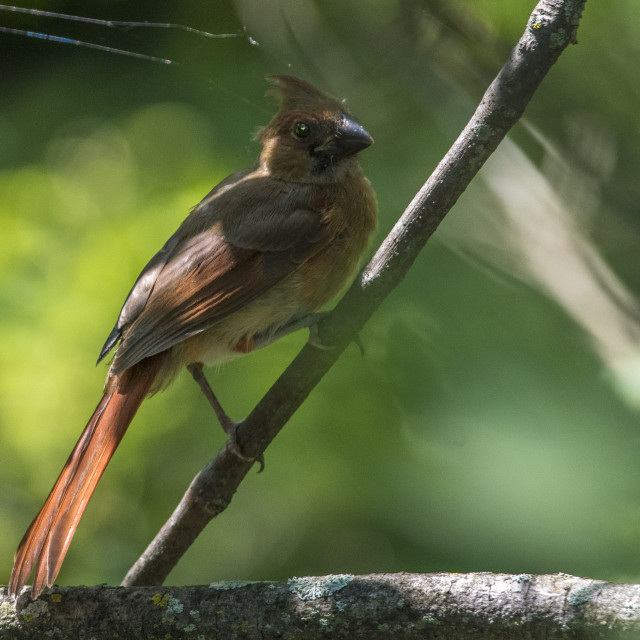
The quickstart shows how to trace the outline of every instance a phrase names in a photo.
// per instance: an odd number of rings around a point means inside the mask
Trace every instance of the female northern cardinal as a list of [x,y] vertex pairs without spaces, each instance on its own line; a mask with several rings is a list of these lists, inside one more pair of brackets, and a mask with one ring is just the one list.
[[216,406],[202,373],[202,365],[220,363],[268,343],[302,324],[301,320],[330,300],[354,273],[376,225],[375,194],[354,156],[374,142],[371,137],[345,110],[341,102],[297,78],[281,75],[267,78],[281,106],[278,114],[256,135],[263,148],[256,164],[225,179],[205,197],[143,270],[126,299],[118,319],[101,352],[99,362],[118,343],[106,380],[104,394],[43,506],[19,544],[9,585],[10,595],[17,596],[35,568],[32,599],[53,584],[82,515],[98,481],[145,396],[167,386],[183,365],[188,368]]

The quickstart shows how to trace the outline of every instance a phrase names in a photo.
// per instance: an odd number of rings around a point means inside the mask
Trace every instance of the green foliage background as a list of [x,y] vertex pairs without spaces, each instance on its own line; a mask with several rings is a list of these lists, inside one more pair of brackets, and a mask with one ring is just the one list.
[[[139,270],[207,191],[227,174],[252,162],[258,150],[250,135],[273,111],[263,97],[265,72],[295,73],[342,97],[377,141],[361,158],[380,198],[380,241],[456,136],[523,29],[535,3],[506,0],[321,0],[106,2],[43,2],[37,8],[107,19],[179,23],[215,33],[240,33],[237,38],[213,39],[167,29],[106,29],[0,11],[0,25],[53,33],[176,60],[170,66],[0,33],[0,581],[8,580],[14,548],[45,497],[100,396],[106,368],[92,365]],[[640,581],[640,381],[637,349],[626,354],[631,365],[616,377],[583,329],[524,271],[519,253],[498,237],[478,222],[496,206],[481,177],[455,208],[401,287],[390,297],[364,330],[365,359],[353,348],[346,353],[268,450],[264,474],[250,473],[227,512],[210,525],[170,577],[173,585],[231,579],[279,579],[306,574],[447,571],[563,572],[614,580]],[[577,46],[569,49],[548,76],[511,140],[530,158],[530,171],[561,192],[583,232],[633,293],[640,286],[640,223],[638,219],[640,7],[636,0],[588,1]],[[61,584],[118,582],[171,512],[190,480],[225,441],[209,407],[185,374],[172,387],[144,404],[88,508],[59,578]],[[297,335],[209,374],[227,412],[238,419],[248,412],[293,357],[307,336]],[[560,176],[549,170],[548,157],[562,156],[570,170]]]

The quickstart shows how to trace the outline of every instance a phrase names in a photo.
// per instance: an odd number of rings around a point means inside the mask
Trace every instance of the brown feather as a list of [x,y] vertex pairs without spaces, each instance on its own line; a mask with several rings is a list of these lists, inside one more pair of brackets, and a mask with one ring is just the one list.
[[113,377],[94,413],[89,421],[40,512],[33,521],[23,538],[16,553],[14,565],[9,584],[9,593],[14,596],[18,594],[35,568],[35,574],[31,597],[36,600],[46,586],[51,586],[55,580],[82,515],[100,478],[141,403],[147,394],[160,367],[162,356],[142,362],[127,371],[120,377]]
[[293,76],[273,74],[267,76],[270,87],[266,95],[275,99],[281,108],[279,114],[294,112],[301,112],[307,115],[312,114],[318,116],[332,116],[346,111],[346,107],[342,102],[301,79]]
[[[335,235],[335,229],[324,221],[323,209],[312,209],[312,199],[326,204],[328,197],[318,198],[317,189],[299,189],[293,194],[279,181],[263,177],[246,177],[243,184],[204,201],[181,226],[182,237],[175,242],[155,280],[144,307],[136,310],[137,316],[120,321],[127,328],[112,365],[112,373],[117,375],[140,360],[165,350],[209,328],[264,294],[296,270],[301,263],[325,247]],[[201,231],[203,216],[211,223],[207,229]]]

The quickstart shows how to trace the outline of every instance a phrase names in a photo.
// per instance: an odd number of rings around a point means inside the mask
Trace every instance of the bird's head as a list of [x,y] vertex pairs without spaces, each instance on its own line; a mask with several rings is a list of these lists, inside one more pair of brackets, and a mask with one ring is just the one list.
[[280,103],[280,110],[265,127],[258,131],[257,138],[264,144],[259,163],[274,177],[294,182],[314,183],[331,182],[343,176],[345,172],[357,167],[356,154],[373,143],[372,137],[348,112],[340,101],[320,91],[305,81],[286,75],[267,76],[271,86],[269,94],[275,96]]

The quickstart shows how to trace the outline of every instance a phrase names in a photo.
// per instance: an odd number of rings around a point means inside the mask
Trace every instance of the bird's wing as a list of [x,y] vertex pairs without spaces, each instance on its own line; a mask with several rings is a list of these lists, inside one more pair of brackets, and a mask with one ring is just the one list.
[[[145,307],[154,288],[158,277],[180,244],[189,234],[190,224],[193,214],[191,214],[178,229],[144,267],[126,298],[115,325],[102,347],[97,363],[101,361],[113,348],[120,339],[125,327],[131,324],[140,314]],[[218,196],[220,192],[229,185],[233,185],[247,176],[254,168],[249,168],[232,174],[215,186],[195,209],[193,213],[205,207]]]
[[260,296],[295,271],[297,267],[328,244],[335,233],[324,221],[322,211],[328,204],[326,200],[310,197],[308,188],[292,188],[279,181],[266,178],[255,178],[246,181],[211,199],[205,199],[143,271],[126,302],[116,328],[114,344],[121,335],[122,339],[114,364],[114,373],[119,373],[145,358],[165,350],[187,338],[203,331]]

